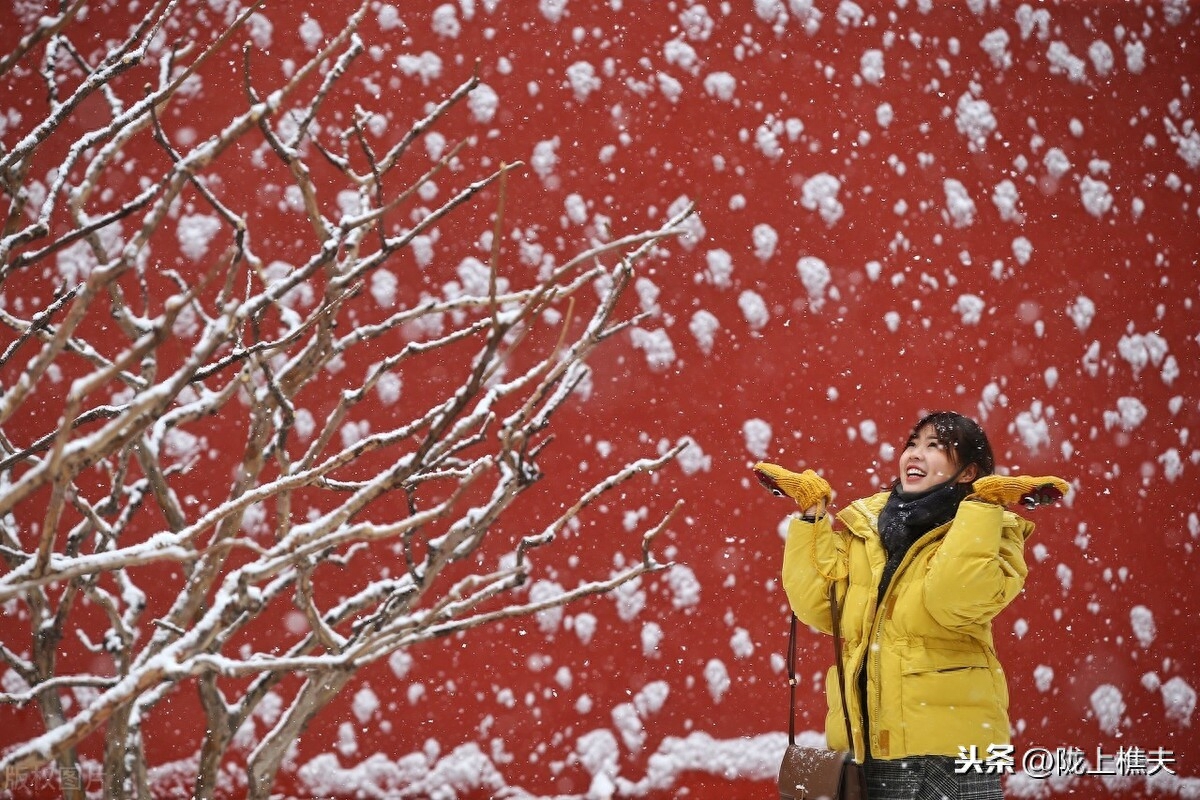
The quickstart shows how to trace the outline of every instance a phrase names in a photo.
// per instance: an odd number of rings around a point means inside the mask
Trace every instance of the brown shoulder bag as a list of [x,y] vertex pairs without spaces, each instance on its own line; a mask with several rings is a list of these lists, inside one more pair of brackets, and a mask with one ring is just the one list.
[[[791,620],[788,650],[788,672],[790,692],[788,743],[780,769],[778,783],[781,800],[867,800],[865,776],[862,765],[853,761],[851,752],[798,746],[795,741],[795,715],[796,693],[795,656],[797,619],[793,613]],[[829,592],[836,659],[837,674],[841,687],[842,706],[848,741],[853,740],[846,698],[846,690],[840,629],[840,612],[836,595],[836,583],[830,582]]]

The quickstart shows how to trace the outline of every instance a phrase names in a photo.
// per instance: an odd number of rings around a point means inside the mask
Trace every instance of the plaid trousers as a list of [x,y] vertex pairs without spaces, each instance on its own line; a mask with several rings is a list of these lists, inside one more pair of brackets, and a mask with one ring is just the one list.
[[868,797],[872,800],[1003,800],[1000,774],[955,773],[955,759],[943,756],[918,756],[904,759],[880,760],[868,758],[864,765],[866,776]]

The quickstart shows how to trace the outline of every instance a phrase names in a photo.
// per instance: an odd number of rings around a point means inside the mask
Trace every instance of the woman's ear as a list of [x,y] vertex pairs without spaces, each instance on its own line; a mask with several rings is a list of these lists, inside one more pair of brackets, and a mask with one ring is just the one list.
[[979,470],[976,464],[969,464],[963,471],[959,478],[959,483],[970,483],[974,481],[978,475]]

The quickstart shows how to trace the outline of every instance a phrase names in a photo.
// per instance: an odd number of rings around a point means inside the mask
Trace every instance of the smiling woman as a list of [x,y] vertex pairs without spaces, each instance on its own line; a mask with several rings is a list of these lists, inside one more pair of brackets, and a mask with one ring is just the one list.
[[906,492],[924,492],[950,480],[959,485],[994,473],[994,457],[985,433],[973,420],[952,412],[937,412],[927,416],[918,422],[908,440],[900,459],[900,488]]
[[[1000,774],[957,770],[962,752],[991,752],[1010,745],[1007,683],[993,645],[992,620],[1020,593],[1027,571],[1022,549],[1034,525],[1004,507],[1019,502],[1032,506],[1060,500],[1070,488],[1062,479],[995,476],[993,450],[978,423],[955,412],[937,412],[923,417],[913,428],[899,458],[898,476],[889,490],[855,501],[836,515],[842,526],[836,531],[826,510],[832,492],[828,483],[810,469],[800,474],[763,462],[754,467],[760,482],[775,494],[793,499],[803,514],[790,523],[783,564],[783,585],[797,619],[830,634],[837,618],[844,644],[846,683],[843,687],[834,668],[827,673],[827,739],[833,750],[852,749],[856,761],[864,764],[871,800],[922,800],[935,798],[997,800],[1003,797]],[[834,615],[828,599],[832,582],[843,614]]]

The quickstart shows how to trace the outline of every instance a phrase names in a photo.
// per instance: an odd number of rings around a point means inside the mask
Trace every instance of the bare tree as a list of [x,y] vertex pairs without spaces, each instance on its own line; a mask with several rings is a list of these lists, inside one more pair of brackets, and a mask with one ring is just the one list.
[[[196,688],[206,721],[197,767],[196,797],[212,797],[235,734],[269,693],[284,693],[286,707],[246,759],[248,796],[266,798],[287,752],[309,722],[367,665],[415,643],[600,594],[663,566],[651,547],[671,513],[647,530],[627,567],[537,599],[519,590],[537,571],[531,558],[609,490],[668,463],[684,445],[634,461],[562,499],[562,513],[522,535],[496,538],[497,524],[519,496],[538,484],[550,421],[587,379],[592,351],[635,321],[619,302],[641,258],[660,255],[659,240],[683,233],[684,210],[654,230],[594,240],[569,262],[516,270],[503,254],[505,182],[520,163],[502,164],[427,209],[424,186],[458,178],[469,136],[423,171],[411,168],[410,147],[477,87],[473,76],[385,146],[367,134],[373,113],[360,105],[340,128],[322,114],[365,46],[358,32],[367,4],[279,85],[257,86],[254,48],[241,49],[241,108],[198,142],[171,134],[165,113],[188,103],[188,81],[231,53],[246,24],[260,14],[253,5],[207,43],[184,36],[175,0],[157,1],[123,38],[89,58],[77,0],[35,24],[0,61],[0,78],[39,84],[46,103],[0,151],[0,178],[8,205],[0,241],[0,320],[12,336],[0,348],[0,603],[23,605],[21,637],[5,636],[0,657],[22,683],[0,696],[9,707],[37,704],[45,727],[0,757],[6,777],[55,763],[60,774],[79,773],[78,747],[103,730],[105,796],[151,797],[142,733],[161,700],[182,686]],[[486,198],[493,204],[489,262],[440,295],[425,294],[365,320],[363,289],[442,221]],[[254,204],[225,191],[220,172],[236,147],[251,148],[288,181],[308,234],[293,266],[271,260]],[[307,622],[278,653],[247,652],[248,630],[291,610]],[[382,389],[421,381],[435,366],[450,375],[444,391],[431,379],[404,415],[368,414]],[[77,639],[112,662],[112,674],[96,674],[58,656],[64,641]],[[213,441],[238,464],[231,479],[204,473],[201,443]],[[206,220],[195,265],[184,265],[189,221]],[[383,546],[402,567],[388,573],[367,556]],[[73,117],[84,106],[103,111],[84,130]]]

